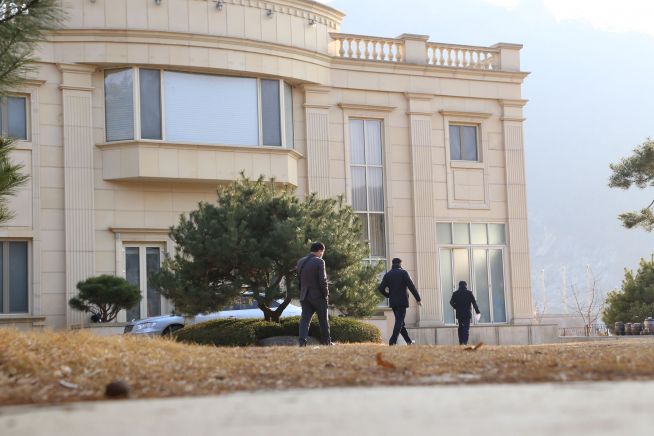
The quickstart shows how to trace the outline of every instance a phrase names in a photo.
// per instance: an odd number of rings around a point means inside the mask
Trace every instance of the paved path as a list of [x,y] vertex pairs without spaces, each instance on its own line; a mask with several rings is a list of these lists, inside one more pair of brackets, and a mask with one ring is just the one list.
[[213,435],[227,436],[290,435],[331,436],[430,435],[537,436],[650,434],[654,424],[654,382],[607,383],[455,386],[341,389],[246,393],[214,397],[85,403],[52,407],[20,407],[0,408],[0,436],[114,436],[118,435],[197,436]]

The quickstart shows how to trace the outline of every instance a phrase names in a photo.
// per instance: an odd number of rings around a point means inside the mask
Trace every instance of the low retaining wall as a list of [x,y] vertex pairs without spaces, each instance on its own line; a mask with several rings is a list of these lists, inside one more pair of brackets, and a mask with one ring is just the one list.
[[[554,325],[497,325],[471,326],[470,333],[469,343],[473,344],[482,342],[488,345],[526,345],[537,344],[558,343],[558,326]],[[419,344],[452,345],[458,345],[457,326],[443,326],[441,327],[429,327],[411,328],[407,329],[410,335]]]
[[[471,325],[469,344],[482,342],[489,345],[521,345],[538,344],[559,343],[558,326],[546,324],[512,325]],[[407,327],[410,336],[417,344],[426,345],[458,345],[457,326],[439,326],[437,327]],[[391,312],[388,316],[379,316],[366,319],[364,321],[379,328],[384,342],[388,342],[393,328],[394,320]],[[399,336],[398,344],[403,344],[404,340]]]
[[46,317],[42,316],[22,316],[10,315],[5,317],[0,318],[0,328],[11,328],[16,329],[21,331],[42,330],[45,326]]
[[75,325],[71,326],[71,330],[84,330],[92,334],[99,336],[112,336],[119,335],[123,334],[125,326],[129,323],[112,323],[114,322],[101,324],[103,323],[80,325]]

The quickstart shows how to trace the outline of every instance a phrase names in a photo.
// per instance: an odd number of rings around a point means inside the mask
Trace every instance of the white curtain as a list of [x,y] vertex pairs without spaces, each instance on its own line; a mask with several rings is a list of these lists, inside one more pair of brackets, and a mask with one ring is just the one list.
[[173,72],[165,71],[164,78],[165,119],[166,140],[173,141],[232,145],[259,146],[258,100],[256,79]]

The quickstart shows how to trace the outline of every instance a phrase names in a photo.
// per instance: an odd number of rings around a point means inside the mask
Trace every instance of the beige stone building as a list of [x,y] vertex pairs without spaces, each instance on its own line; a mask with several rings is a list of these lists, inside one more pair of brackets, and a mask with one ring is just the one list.
[[[546,341],[545,327],[533,325],[523,148],[523,110],[522,83],[527,74],[520,69],[520,45],[500,43],[487,48],[429,42],[428,36],[405,34],[395,38],[338,33],[344,13],[308,0],[62,0],[69,12],[67,25],[40,46],[38,70],[15,94],[0,101],[3,133],[19,138],[16,159],[23,162],[32,179],[12,202],[17,217],[2,229],[0,324],[23,327],[70,328],[88,323],[87,316],[66,306],[79,280],[102,273],[122,275],[140,286],[145,295],[141,305],[119,319],[157,315],[171,307],[148,282],[148,274],[158,268],[163,253],[173,249],[166,230],[201,200],[214,201],[216,185],[236,179],[241,171],[254,178],[262,174],[296,186],[300,195],[313,191],[325,197],[343,194],[363,219],[371,248],[370,259],[402,258],[423,296],[423,306],[410,308],[407,320],[422,343],[453,343],[456,334],[448,301],[456,282],[467,279],[484,314],[471,336],[489,343],[521,343]],[[393,314],[372,320],[387,330]]]

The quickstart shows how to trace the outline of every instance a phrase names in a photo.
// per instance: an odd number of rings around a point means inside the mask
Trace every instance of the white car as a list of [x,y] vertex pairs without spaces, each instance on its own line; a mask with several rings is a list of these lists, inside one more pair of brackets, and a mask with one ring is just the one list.
[[[172,314],[143,319],[130,322],[124,329],[124,334],[156,336],[167,336],[184,327],[185,323],[184,317],[179,315]],[[194,323],[198,323],[216,319],[234,318],[241,319],[264,319],[263,313],[258,307],[256,301],[233,305],[222,311],[213,313],[196,315],[194,319]],[[295,305],[289,304],[282,313],[282,317],[301,316],[301,308]],[[275,310],[284,300],[278,300],[272,303],[271,308]]]

